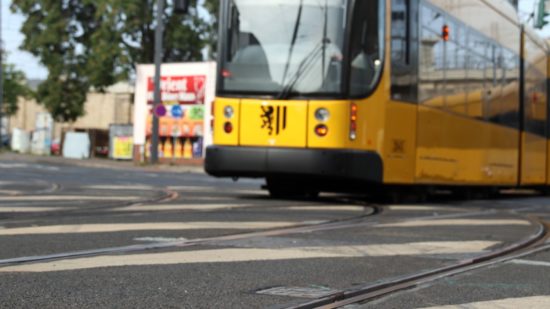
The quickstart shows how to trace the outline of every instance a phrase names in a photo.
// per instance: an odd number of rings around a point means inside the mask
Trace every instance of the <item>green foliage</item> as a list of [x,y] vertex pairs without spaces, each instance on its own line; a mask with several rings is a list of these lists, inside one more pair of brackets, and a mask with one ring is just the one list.
[[[35,55],[49,72],[48,78],[38,89],[37,100],[46,106],[56,120],[66,122],[74,121],[84,113],[85,94],[92,88],[102,91],[119,81],[126,80],[134,73],[136,63],[154,63],[154,39],[156,26],[155,19],[156,0],[12,0],[11,9],[24,15],[26,19],[21,30],[26,37],[21,48]],[[163,62],[197,61],[202,59],[201,51],[207,42],[209,23],[198,16],[196,0],[191,3],[190,14],[183,16],[174,13],[169,1],[163,16],[165,24]]]
[[18,99],[21,97],[30,98],[33,92],[27,87],[26,83],[26,79],[24,73],[16,69],[14,65],[10,64],[2,63],[3,75],[3,82],[4,86],[3,99],[3,112],[9,116],[13,115],[17,112],[18,108]]
[[210,19],[208,20],[207,37],[207,43],[209,44],[211,53],[209,57],[214,60],[217,49],[218,38],[219,16],[220,4],[220,0],[205,0],[204,6],[210,15]]

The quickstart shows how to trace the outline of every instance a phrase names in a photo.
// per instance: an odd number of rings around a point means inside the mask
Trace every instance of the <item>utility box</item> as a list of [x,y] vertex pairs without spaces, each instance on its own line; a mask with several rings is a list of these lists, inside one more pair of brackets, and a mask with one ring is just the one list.
[[51,149],[54,122],[50,113],[37,113],[36,118],[35,125],[35,129],[32,134],[31,145],[31,153],[37,155],[50,155]]
[[13,151],[21,153],[27,153],[30,151],[31,137],[30,133],[27,132],[18,128],[14,128],[12,132],[11,143],[10,147]]

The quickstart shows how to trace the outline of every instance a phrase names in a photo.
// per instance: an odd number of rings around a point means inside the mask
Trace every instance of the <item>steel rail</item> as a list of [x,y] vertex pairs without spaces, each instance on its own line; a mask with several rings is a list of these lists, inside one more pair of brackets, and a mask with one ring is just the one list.
[[434,281],[477,269],[487,267],[541,251],[550,248],[550,245],[543,245],[544,241],[548,238],[548,230],[543,220],[526,216],[525,218],[531,222],[531,224],[537,226],[537,232],[503,248],[469,259],[461,260],[454,264],[405,276],[394,278],[378,283],[364,286],[337,293],[318,299],[304,303],[287,307],[287,309],[300,309],[319,308],[326,309],[337,308],[353,304],[366,302],[375,299],[419,286]]
[[[173,190],[165,189],[159,189],[155,190],[152,190],[160,196],[153,197],[149,197],[138,200],[117,202],[113,201],[101,201],[101,205],[92,206],[88,206],[84,209],[80,208],[68,208],[64,210],[58,210],[46,212],[28,213],[23,214],[13,213],[9,213],[10,216],[0,219],[0,223],[4,224],[22,224],[36,219],[64,216],[62,217],[82,215],[93,211],[135,206],[152,203],[165,203],[174,200],[179,197],[179,193]],[[59,189],[62,188],[59,184]],[[78,199],[74,200],[78,202]]]
[[[56,183],[52,183],[45,181],[40,180],[33,183],[42,185],[46,183],[47,188],[41,188],[33,190],[10,190],[15,192],[11,194],[8,194],[8,196],[12,196],[33,195],[48,194],[56,192],[60,190],[61,190],[62,186],[60,184]],[[22,182],[13,182],[10,184],[19,184]]]
[[154,250],[202,245],[217,242],[259,237],[276,236],[314,232],[319,231],[345,228],[359,224],[364,225],[365,218],[379,214],[382,208],[375,206],[364,206],[371,211],[355,217],[328,221],[316,224],[300,225],[285,228],[273,229],[221,236],[169,242],[158,242],[150,244],[122,246],[69,252],[38,256],[32,256],[4,259],[0,259],[0,267],[22,264],[48,261],[74,258],[79,257],[104,255],[116,253],[125,253]]
[[294,234],[299,234],[324,231],[359,227],[374,226],[381,224],[431,220],[429,219],[461,218],[472,216],[487,215],[494,214],[496,211],[490,210],[446,215],[426,216],[404,219],[381,221],[375,221],[367,220],[383,212],[383,207],[376,205],[364,205],[365,209],[369,208],[371,212],[354,217],[344,219],[332,220],[317,224],[301,225],[283,228],[270,229],[229,235],[169,242],[158,242],[149,244],[121,246],[77,251],[46,255],[20,257],[0,260],[0,267],[22,264],[75,258],[79,257],[126,253],[192,246],[253,238],[260,237],[280,236]]

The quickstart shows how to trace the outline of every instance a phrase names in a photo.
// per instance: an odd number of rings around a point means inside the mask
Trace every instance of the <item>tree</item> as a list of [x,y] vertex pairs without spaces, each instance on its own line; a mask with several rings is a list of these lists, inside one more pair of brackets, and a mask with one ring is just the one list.
[[10,116],[15,114],[18,110],[18,99],[22,97],[27,98],[31,97],[32,93],[30,89],[26,84],[26,80],[25,76],[23,72],[16,69],[14,65],[10,64],[2,63],[4,88],[3,95],[3,114]]
[[[26,37],[21,48],[30,52],[46,67],[49,73],[45,82],[40,85],[37,94],[37,100],[46,106],[57,121],[70,122],[83,115],[87,92],[92,88],[101,91],[121,80],[126,80],[133,75],[136,63],[152,63],[154,59],[155,11],[156,0],[134,0],[130,1],[104,0],[13,0],[11,9],[24,15],[26,19],[21,30]],[[183,16],[174,14],[170,0],[163,15],[165,24],[163,61],[168,62],[200,60],[202,56],[201,51],[205,45],[205,32],[208,28],[208,23],[199,17],[196,9],[191,9],[190,14]]]
[[205,0],[204,6],[209,13],[210,14],[208,22],[207,42],[210,47],[211,54],[208,56],[213,59],[217,53],[219,18],[220,0]]

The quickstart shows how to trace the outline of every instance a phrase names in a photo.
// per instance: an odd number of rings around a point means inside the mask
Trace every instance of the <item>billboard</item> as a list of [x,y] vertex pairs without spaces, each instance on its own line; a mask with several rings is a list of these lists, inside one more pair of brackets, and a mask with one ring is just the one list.
[[212,142],[210,123],[211,116],[209,112],[215,95],[216,62],[165,64],[161,66],[161,81],[160,85],[161,99],[161,106],[154,109],[154,65],[138,65],[137,71],[134,119],[134,153],[139,152],[142,161],[150,157],[151,149],[152,123],[154,112],[159,116],[159,144],[158,148],[159,158],[172,159],[198,159],[204,156],[204,148]]
[[[160,84],[161,100],[164,105],[178,105],[197,104],[204,105],[206,81],[206,75],[191,75],[189,76],[162,76]],[[149,105],[152,105],[154,100],[154,77],[149,77],[147,83],[147,101]]]

